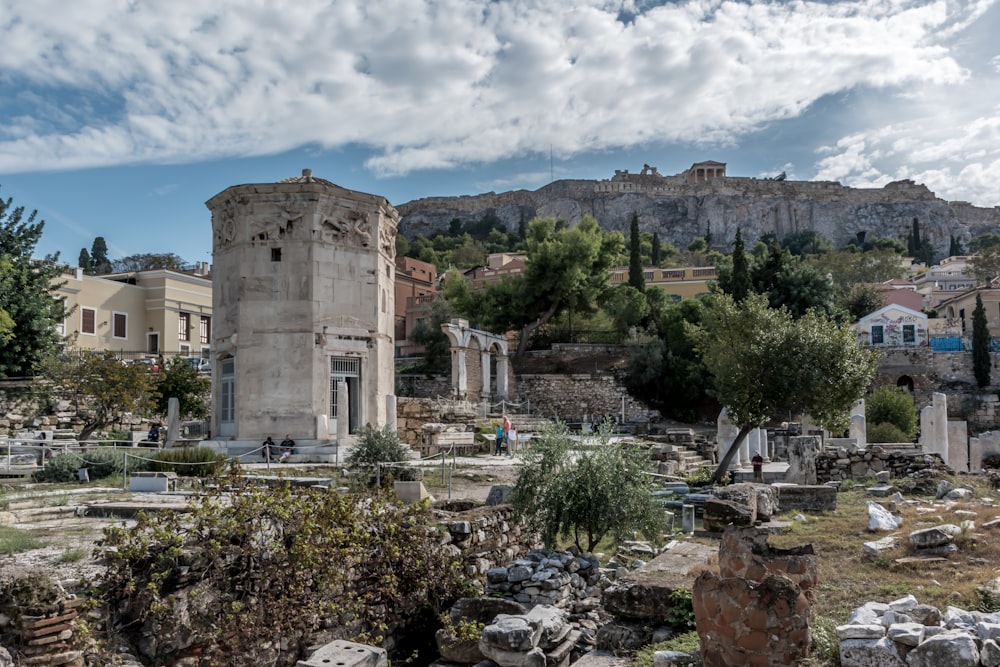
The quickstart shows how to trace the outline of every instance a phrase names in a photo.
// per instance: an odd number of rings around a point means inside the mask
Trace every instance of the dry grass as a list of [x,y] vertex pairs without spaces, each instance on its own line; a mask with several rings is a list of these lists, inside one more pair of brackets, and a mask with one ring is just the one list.
[[[933,605],[944,611],[948,605],[970,610],[990,607],[996,603],[979,595],[977,588],[987,584],[1000,575],[1000,528],[982,529],[984,523],[1000,517],[1000,497],[981,479],[962,476],[953,480],[956,485],[966,485],[975,488],[976,498],[967,502],[934,501],[933,496],[904,495],[904,501],[895,505],[893,512],[904,519],[902,527],[893,534],[868,532],[867,501],[874,500],[888,507],[890,500],[867,495],[864,484],[840,493],[836,512],[809,516],[806,522],[793,521],[794,512],[783,514],[779,519],[793,522],[790,533],[770,537],[769,544],[784,548],[812,544],[819,558],[819,587],[815,608],[817,616],[844,623],[852,610],[868,601],[888,602],[912,593],[920,602]],[[943,560],[900,563],[899,559],[918,556],[908,542],[911,531],[943,524],[960,525],[965,517],[955,514],[959,510],[974,511],[975,529],[955,540],[960,550]],[[874,557],[865,553],[863,544],[891,534],[899,538],[899,545],[889,552]]]

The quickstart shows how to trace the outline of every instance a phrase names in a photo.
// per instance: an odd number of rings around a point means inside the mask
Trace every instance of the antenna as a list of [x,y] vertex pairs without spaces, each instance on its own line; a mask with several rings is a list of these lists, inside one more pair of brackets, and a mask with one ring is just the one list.
[[553,148],[550,142],[550,182],[554,182],[554,173],[553,152]]

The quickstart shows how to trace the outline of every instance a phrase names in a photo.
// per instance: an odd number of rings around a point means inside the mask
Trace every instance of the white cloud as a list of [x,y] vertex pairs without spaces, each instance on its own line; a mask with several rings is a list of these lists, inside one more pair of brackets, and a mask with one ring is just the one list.
[[[0,108],[13,110],[0,135],[0,172],[105,165],[141,161],[193,161],[221,156],[266,155],[309,144],[333,148],[353,143],[371,146],[377,153],[366,165],[379,175],[483,163],[555,148],[562,155],[660,142],[731,145],[746,133],[805,112],[818,98],[856,89],[918,90],[927,85],[966,87],[970,74],[944,41],[983,15],[993,2],[959,3],[936,0],[758,3],[699,0],[671,3],[540,0],[343,0],[251,4],[228,0],[213,2],[127,3],[96,0],[0,1],[0,11],[6,18],[0,29],[0,93],[15,90],[25,93]],[[870,151],[898,152],[906,136],[895,136],[895,146],[871,139],[862,128],[858,140],[823,159],[819,173],[875,181],[888,179]],[[951,159],[969,140],[963,135],[938,148],[938,159]],[[915,148],[930,156],[934,146],[919,141]],[[635,15],[627,23],[618,20],[619,10]]]

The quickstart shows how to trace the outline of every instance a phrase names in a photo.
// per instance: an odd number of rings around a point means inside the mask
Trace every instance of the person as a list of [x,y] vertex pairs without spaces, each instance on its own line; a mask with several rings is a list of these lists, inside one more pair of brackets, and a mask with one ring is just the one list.
[[148,433],[147,437],[147,441],[155,443],[159,443],[160,437],[160,425],[154,422],[151,426]]
[[753,476],[754,482],[764,483],[764,480],[762,470],[764,460],[759,451],[755,451],[754,455],[751,459],[753,470]]
[[284,440],[281,442],[280,447],[282,452],[286,452],[286,451],[290,454],[295,454],[295,443],[293,439],[291,439],[289,434],[286,434]]
[[262,455],[265,461],[270,461],[273,449],[276,445],[273,441],[271,436],[267,436],[266,440],[262,444]]
[[499,424],[496,429],[495,439],[494,456],[499,456],[502,451],[504,436],[504,429],[502,424]]
[[507,432],[507,450],[508,456],[513,456],[515,450],[517,445],[517,438],[518,436],[516,427],[512,424],[511,424]]

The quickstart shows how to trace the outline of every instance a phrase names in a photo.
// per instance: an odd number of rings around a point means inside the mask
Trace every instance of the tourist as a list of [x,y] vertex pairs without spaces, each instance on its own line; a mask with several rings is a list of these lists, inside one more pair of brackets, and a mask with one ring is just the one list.
[[755,451],[754,455],[751,459],[753,470],[753,478],[754,482],[764,483],[762,468],[764,460],[759,451]]
[[515,450],[517,445],[517,438],[518,436],[516,427],[512,424],[511,424],[507,432],[507,450],[508,456],[513,456]]
[[150,428],[147,437],[147,441],[158,444],[160,439],[160,425],[157,423],[153,423]]
[[271,459],[272,451],[276,446],[273,441],[271,436],[267,436],[266,440],[262,444],[262,455],[265,460],[269,462]]
[[295,442],[291,439],[289,434],[286,434],[284,440],[280,443],[280,447],[282,452],[287,452],[290,454],[295,454]]
[[496,429],[495,438],[494,456],[498,456],[501,455],[504,439],[504,429],[503,424],[499,424]]

